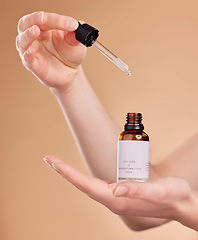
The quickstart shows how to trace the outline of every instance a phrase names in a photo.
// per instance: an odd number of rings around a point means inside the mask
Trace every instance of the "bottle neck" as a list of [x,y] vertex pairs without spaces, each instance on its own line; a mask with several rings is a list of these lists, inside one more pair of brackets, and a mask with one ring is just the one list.
[[124,127],[125,132],[126,131],[131,130],[136,130],[143,131],[144,129],[144,127],[142,123],[142,114],[140,113],[127,113],[126,119],[126,123]]

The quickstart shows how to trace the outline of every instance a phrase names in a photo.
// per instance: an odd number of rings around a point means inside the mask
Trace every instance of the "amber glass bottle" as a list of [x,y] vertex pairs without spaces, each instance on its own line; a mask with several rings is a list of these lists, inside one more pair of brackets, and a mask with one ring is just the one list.
[[126,122],[124,127],[124,131],[120,134],[118,142],[117,166],[117,182],[125,181],[128,180],[132,180],[142,182],[147,181],[149,177],[149,136],[143,131],[144,127],[142,123],[142,113],[127,113]]

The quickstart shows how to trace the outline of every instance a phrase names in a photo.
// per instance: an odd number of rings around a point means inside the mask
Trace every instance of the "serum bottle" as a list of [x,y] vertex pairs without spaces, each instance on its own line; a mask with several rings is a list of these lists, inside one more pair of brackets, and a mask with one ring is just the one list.
[[130,180],[141,182],[147,181],[149,177],[149,136],[143,131],[144,127],[142,123],[142,113],[127,113],[126,119],[126,123],[124,126],[124,130],[119,136],[118,144],[117,161],[117,182],[120,182]]

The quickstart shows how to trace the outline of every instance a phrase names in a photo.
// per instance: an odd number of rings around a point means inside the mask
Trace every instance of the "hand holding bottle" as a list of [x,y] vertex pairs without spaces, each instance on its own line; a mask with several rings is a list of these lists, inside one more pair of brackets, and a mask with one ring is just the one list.
[[[132,181],[126,181],[119,183],[108,183],[99,179],[78,171],[72,168],[59,159],[53,156],[47,156],[44,160],[55,170],[76,187],[93,199],[99,202],[108,208],[113,212],[119,215],[128,216],[137,216],[157,218],[162,218],[170,220],[175,220],[186,226],[196,230],[198,227],[198,197],[196,192],[192,190],[189,184],[184,179],[176,177],[165,177],[143,183]],[[163,219],[163,223],[168,221]]]
[[16,45],[23,63],[25,67],[31,71],[42,83],[50,87],[61,90],[67,90],[78,73],[79,68],[86,55],[86,47],[81,44],[75,39],[74,32],[78,27],[78,22],[73,18],[52,13],[34,12],[34,13],[24,16],[18,21],[18,31],[19,33],[16,39]]
[[[75,39],[73,31],[77,29],[78,25],[75,19],[51,13],[36,12],[25,16],[19,20],[18,28],[19,34],[16,39],[16,45],[23,63],[25,67],[31,71],[42,83],[48,86],[53,90],[62,109],[83,156],[92,172],[98,179],[82,173],[73,169],[58,159],[52,156],[48,156],[46,161],[64,177],[81,190],[92,198],[101,203],[117,214],[121,215],[124,222],[132,229],[142,230],[156,226],[168,221],[159,218],[173,219],[178,221],[184,225],[194,229],[198,229],[198,213],[196,212],[198,208],[198,199],[196,191],[191,189],[189,182],[194,189],[198,189],[197,178],[197,157],[198,135],[181,148],[178,152],[167,158],[161,165],[161,171],[162,176],[177,175],[183,178],[167,177],[157,179],[142,183],[127,181],[117,184],[109,184],[99,179],[105,179],[109,181],[114,181],[116,174],[116,169],[115,165],[116,157],[116,138],[120,132],[120,128],[117,125],[109,116],[101,104],[82,71],[81,64],[86,54],[86,47],[81,44]],[[96,126],[101,126],[96,128],[90,128],[90,121]],[[91,136],[97,136],[97,143],[96,145]],[[70,94],[64,94],[71,89]],[[187,166],[187,167],[178,168],[178,166]],[[188,167],[192,166],[190,172]],[[146,216],[141,218],[135,216]],[[159,221],[152,222],[158,218]]]

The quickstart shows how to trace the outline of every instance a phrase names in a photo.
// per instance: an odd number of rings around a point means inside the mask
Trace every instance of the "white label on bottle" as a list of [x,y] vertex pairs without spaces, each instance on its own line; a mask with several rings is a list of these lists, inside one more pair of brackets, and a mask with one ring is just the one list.
[[122,141],[118,141],[117,170],[117,182],[132,180],[142,182],[147,181],[149,177],[149,141],[140,141],[124,140],[120,140]]

